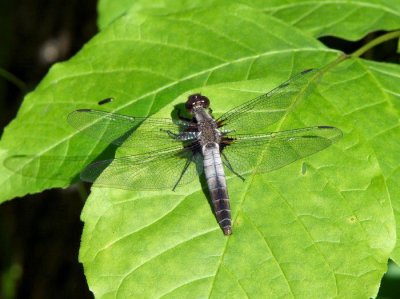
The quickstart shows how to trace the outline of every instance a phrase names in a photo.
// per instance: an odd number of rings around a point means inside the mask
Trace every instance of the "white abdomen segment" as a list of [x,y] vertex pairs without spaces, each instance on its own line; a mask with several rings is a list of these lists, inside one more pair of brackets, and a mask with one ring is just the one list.
[[202,147],[204,162],[204,171],[208,187],[217,219],[225,235],[229,235],[232,233],[231,224],[231,216],[229,199],[226,185],[226,181],[218,143],[209,143]]

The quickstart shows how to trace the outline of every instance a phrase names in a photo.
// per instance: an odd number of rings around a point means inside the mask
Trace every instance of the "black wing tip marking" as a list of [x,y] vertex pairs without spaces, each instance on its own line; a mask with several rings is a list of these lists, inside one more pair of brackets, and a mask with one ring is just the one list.
[[305,74],[315,70],[315,68],[309,68],[311,69],[306,69],[300,72],[300,74]]
[[108,98],[103,99],[98,102],[98,105],[102,105],[112,102],[114,99],[112,97],[108,97]]
[[[315,68],[311,69],[306,69],[302,71],[296,75],[293,76],[288,79],[289,80],[281,84],[276,88],[270,91],[272,91],[276,89],[285,87],[290,85],[294,83],[293,82],[292,79],[296,77],[302,76],[306,74],[310,73],[316,70]],[[268,94],[271,92],[266,93]]]
[[89,109],[78,109],[74,111],[77,112],[88,112],[93,111],[95,110]]
[[323,125],[319,126],[316,127],[319,129],[326,130],[330,130],[335,131],[339,134],[338,135],[342,136],[343,132],[338,128],[333,126]]

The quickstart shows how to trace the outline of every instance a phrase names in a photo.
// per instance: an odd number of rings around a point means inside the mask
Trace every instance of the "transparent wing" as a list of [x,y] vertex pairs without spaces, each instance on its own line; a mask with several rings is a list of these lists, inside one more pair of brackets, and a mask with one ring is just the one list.
[[[135,155],[95,162],[86,167],[82,172],[80,176],[83,181],[95,182],[94,186],[111,187],[132,190],[143,190],[172,189],[180,178],[179,185],[186,184],[190,182],[202,173],[202,160],[199,154],[193,155],[191,151],[186,149],[176,149],[149,153],[142,155]],[[6,168],[13,172],[26,177],[40,178],[55,181],[61,181],[70,180],[77,175],[76,169],[82,168],[95,157],[78,156],[74,157],[48,156],[14,155],[5,159],[4,164]],[[188,166],[185,172],[184,171],[187,162]]]
[[94,186],[105,187],[112,187],[131,190],[142,190],[173,189],[179,180],[179,185],[186,184],[192,181],[202,173],[202,167],[201,156],[197,154],[193,155],[192,151],[188,149],[175,149],[151,154],[141,155],[127,156],[110,160],[96,162],[85,168],[81,174],[82,181],[94,182]]
[[268,126],[276,122],[292,110],[295,104],[311,90],[311,79],[319,70],[311,69],[302,72],[294,76],[271,91],[253,99],[228,111],[219,117],[217,121],[222,122],[224,130],[233,130],[239,134],[251,132],[259,133],[264,132]]
[[223,150],[222,156],[224,160],[225,165],[230,165],[231,169],[238,174],[243,175],[250,173],[257,173],[268,172],[283,167],[300,159],[309,156],[326,148],[342,137],[342,131],[334,127],[324,126],[318,126],[261,135],[249,135],[235,136],[238,138],[233,143]]
[[4,165],[6,168],[14,173],[27,177],[46,179],[54,181],[68,181],[75,177],[78,178],[79,173],[76,169],[81,169],[91,161],[92,161],[97,157],[93,156],[71,156],[67,157],[57,156],[51,156],[19,155],[8,156],[4,161]]
[[70,125],[96,140],[100,140],[117,145],[125,147],[135,148],[136,152],[140,152],[139,148],[145,148],[148,152],[149,148],[156,149],[169,148],[172,142],[176,144],[177,140],[171,137],[173,135],[166,133],[169,131],[174,134],[181,132],[186,128],[190,126],[191,122],[180,121],[176,124],[169,119],[139,117],[135,117],[95,110],[87,109],[73,111],[68,117],[68,121]]

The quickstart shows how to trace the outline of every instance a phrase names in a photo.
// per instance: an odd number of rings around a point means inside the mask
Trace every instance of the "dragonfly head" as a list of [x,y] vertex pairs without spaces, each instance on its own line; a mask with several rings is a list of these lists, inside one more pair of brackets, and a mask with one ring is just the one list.
[[208,98],[199,94],[193,94],[189,96],[187,101],[185,105],[186,109],[190,112],[192,112],[193,108],[200,107],[207,109],[209,106],[210,102]]

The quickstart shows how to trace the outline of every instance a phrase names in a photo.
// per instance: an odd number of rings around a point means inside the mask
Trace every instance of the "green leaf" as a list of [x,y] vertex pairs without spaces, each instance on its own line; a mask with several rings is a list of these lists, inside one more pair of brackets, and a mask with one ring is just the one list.
[[316,2],[312,0],[304,0],[300,1],[292,0],[283,1],[279,0],[265,6],[264,11],[304,31],[309,33],[316,38],[324,36],[333,36],[343,38],[349,40],[358,40],[370,32],[381,30],[395,30],[399,28],[400,8],[400,2],[395,0],[389,0],[383,1],[379,0],[357,1],[352,1],[328,0]]
[[[66,119],[69,113],[80,108],[99,108],[98,101],[112,96],[115,100],[104,108],[110,111],[131,115],[144,116],[155,113],[164,107],[168,107],[161,116],[170,118],[171,108],[170,103],[180,94],[190,89],[216,83],[259,78],[273,73],[281,78],[287,78],[293,69],[297,71],[319,65],[336,56],[336,52],[325,48],[316,41],[270,17],[248,8],[235,6],[229,9],[225,7],[166,16],[128,15],[105,30],[85,46],[83,50],[68,62],[55,65],[34,92],[26,97],[17,117],[5,130],[0,147],[10,155],[32,155],[32,161],[25,162],[39,167],[47,157],[60,156],[72,157],[91,156],[72,165],[59,160],[55,166],[62,176],[44,177],[40,174],[36,177],[26,177],[22,179],[20,175],[5,168],[2,162],[0,168],[0,184],[9,186],[8,191],[0,193],[0,201],[54,187],[65,187],[76,181],[77,176],[85,163],[92,161],[106,149],[107,145],[91,141],[68,125]],[[291,39],[287,40],[280,38],[290,32]],[[47,169],[43,166],[42,170],[47,176]],[[259,21],[254,24],[254,17]]]
[[[234,176],[228,179],[234,222],[234,234],[228,238],[223,236],[207,203],[205,194],[198,181],[175,192],[129,192],[95,187],[82,215],[85,225],[80,259],[86,266],[86,274],[92,289],[98,297],[178,298],[195,297],[220,297],[227,296],[237,298],[255,297],[272,298],[280,296],[287,297],[323,298],[338,296],[367,298],[374,296],[378,290],[380,277],[386,270],[386,262],[395,242],[394,219],[384,180],[372,147],[364,138],[361,130],[342,115],[350,109],[341,110],[341,101],[336,94],[334,98],[328,99],[315,92],[291,114],[281,129],[301,127],[318,124],[330,124],[342,128],[345,134],[342,141],[325,151],[272,173],[252,177],[244,182]],[[213,111],[217,114],[236,104],[232,99],[239,101],[256,96],[272,84],[270,79],[257,80],[205,87],[200,90],[213,100]],[[345,83],[355,87],[359,84],[345,67],[341,69],[339,82],[345,78]],[[323,81],[320,90],[328,93],[330,81]],[[177,102],[185,101],[183,95]]]
[[[351,40],[358,40],[370,32],[380,30],[395,30],[399,28],[400,8],[400,2],[396,0],[388,0],[350,1],[328,0],[316,2],[315,0],[268,0],[270,1],[263,0],[255,1],[241,0],[240,3],[250,6],[260,11],[278,18],[287,23],[310,34],[314,37],[333,36]],[[149,1],[144,0],[134,1],[122,0],[124,1],[101,0],[99,3],[99,27],[103,29],[119,17],[128,12],[150,9],[157,9],[162,13],[171,13],[220,4],[228,5],[232,1],[218,0],[188,1],[167,0]]]
[[[400,136],[400,129],[399,125],[400,115],[400,104],[399,100],[400,88],[396,82],[400,76],[400,69],[398,65],[386,64],[367,61],[356,60],[351,62],[351,74],[343,75],[340,68],[334,73],[336,78],[331,83],[334,88],[328,88],[323,92],[323,96],[330,99],[336,99],[340,113],[344,115],[363,136],[363,137],[373,149],[379,164],[380,171],[385,178],[396,218],[398,224],[400,221],[400,207],[399,203],[400,193],[400,189],[398,185],[400,178],[399,168],[400,154],[398,150],[397,141]],[[391,257],[396,263],[400,264],[400,242],[398,241],[394,250]],[[346,79],[347,76],[351,77],[354,84],[349,84]],[[397,237],[399,241],[400,234],[400,226],[397,226]],[[340,89],[340,98],[337,97],[337,90]],[[330,73],[326,79],[330,79]]]
[[[244,182],[234,176],[228,178],[234,223],[232,236],[224,238],[213,215],[200,182],[194,182],[173,192],[133,192],[94,187],[82,214],[85,225],[80,255],[90,287],[97,297],[151,298],[164,296],[174,298],[196,297],[271,298],[280,297],[325,298],[333,297],[366,298],[375,296],[388,259],[396,241],[393,209],[389,198],[395,197],[398,162],[395,140],[398,135],[398,87],[393,78],[398,77],[399,67],[355,59],[340,65],[324,77],[318,88],[286,118],[279,130],[316,125],[333,125],[345,132],[342,140],[324,151],[271,173],[252,176]],[[107,27],[70,61],[54,66],[38,88],[26,98],[17,118],[5,131],[0,148],[0,159],[14,155],[35,155],[31,163],[38,166],[50,156],[74,157],[88,155],[88,161],[101,154],[107,146],[89,140],[68,126],[65,120],[70,111],[80,108],[98,108],[98,100],[112,96],[114,101],[104,106],[104,110],[131,115],[153,115],[159,117],[169,117],[174,104],[183,103],[188,92],[201,92],[211,97],[214,113],[220,113],[274,87],[302,69],[326,64],[338,55],[300,31],[256,10],[240,6],[230,6],[195,10],[182,13],[152,16],[144,13],[126,14]],[[64,174],[59,178],[40,173],[34,178],[25,177],[1,167],[2,200],[51,187],[68,186],[76,177],[82,167],[81,162],[71,165],[60,160],[55,168]]]

